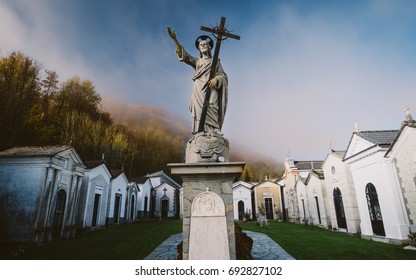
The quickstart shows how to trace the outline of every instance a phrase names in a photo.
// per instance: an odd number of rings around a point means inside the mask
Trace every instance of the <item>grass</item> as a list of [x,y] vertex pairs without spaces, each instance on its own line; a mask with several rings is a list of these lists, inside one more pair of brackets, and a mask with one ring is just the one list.
[[263,233],[267,235],[281,246],[290,254],[295,258],[299,260],[411,260],[416,259],[416,251],[403,249],[403,245],[396,245],[367,240],[340,232],[336,232],[310,225],[304,225],[282,222],[269,222],[269,227],[260,227],[254,222],[247,222],[243,223],[239,223],[243,230],[249,230]]
[[[112,226],[104,229],[86,232],[72,239],[46,243],[43,247],[25,246],[25,254],[20,255],[20,259],[37,260],[142,260],[161,243],[171,235],[182,231],[182,220],[144,220],[135,223]],[[274,240],[296,259],[302,260],[416,260],[416,251],[403,249],[402,245],[395,245],[366,240],[353,236],[316,227],[282,222],[270,222],[269,227],[261,227],[252,222],[239,222],[243,230],[255,231],[264,233]]]
[[133,223],[117,225],[106,228],[86,232],[72,239],[55,241],[48,243],[41,247],[30,246],[25,248],[25,254],[19,258],[34,260],[34,259],[41,260],[138,260],[143,259],[172,234],[178,233],[182,231],[182,220],[145,220]]

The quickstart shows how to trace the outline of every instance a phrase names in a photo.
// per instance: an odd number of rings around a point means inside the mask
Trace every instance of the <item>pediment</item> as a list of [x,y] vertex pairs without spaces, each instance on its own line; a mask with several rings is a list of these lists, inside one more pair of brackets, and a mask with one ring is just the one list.
[[[93,185],[100,185],[102,187],[108,187],[109,183],[110,182],[105,179],[107,178],[104,178],[103,174],[99,174],[95,177],[90,179],[90,180]],[[108,179],[109,181],[109,178]]]
[[356,134],[353,134],[352,138],[348,146],[345,158],[348,158],[357,154],[375,145],[373,144],[375,143],[368,142],[370,141],[364,139]]
[[240,188],[245,188],[250,190],[252,189],[253,185],[243,181],[239,181],[233,184],[233,189],[236,189],[242,187]]
[[[403,126],[401,130],[387,152],[386,151],[386,156],[389,157],[396,157],[399,151],[404,148],[408,150],[409,151],[414,151],[414,145],[416,137],[416,127],[412,126]],[[415,163],[416,161],[416,152],[413,152],[412,157],[414,160]]]
[[65,158],[76,164],[81,165],[83,165],[83,161],[82,160],[78,154],[75,150],[76,149],[71,148],[66,150],[65,150],[59,153],[58,156]]

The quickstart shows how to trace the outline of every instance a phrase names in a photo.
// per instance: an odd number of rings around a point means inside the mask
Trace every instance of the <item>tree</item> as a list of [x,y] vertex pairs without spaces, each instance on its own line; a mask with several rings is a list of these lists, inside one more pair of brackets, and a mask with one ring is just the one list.
[[247,164],[246,164],[243,170],[241,177],[240,177],[242,181],[247,182],[252,182],[254,178],[254,175],[249,165]]
[[31,118],[27,121],[33,131],[32,144],[37,145],[47,145],[58,144],[60,125],[54,122],[52,113],[53,103],[53,99],[59,89],[58,84],[58,74],[54,71],[44,70],[46,77],[39,82],[40,90],[40,95],[39,102],[36,103],[32,109]]
[[58,84],[59,82],[58,78],[58,74],[55,71],[45,70],[46,76],[41,82],[42,91],[41,92],[42,102],[42,107],[43,119],[48,122],[50,122],[51,104],[52,99],[54,98],[59,88]]
[[71,78],[63,84],[61,88],[54,98],[56,110],[56,116],[59,118],[72,111],[75,111],[79,113],[85,113],[90,117],[95,120],[100,120],[110,122],[109,114],[104,112],[103,112],[101,104],[101,97],[96,93],[95,88],[92,82],[88,80],[81,81],[79,77],[76,76]]
[[[92,82],[88,80],[81,81],[79,77],[76,76],[71,78],[61,86],[59,90],[52,95],[51,124],[55,136],[58,135],[59,142],[65,144],[71,143],[86,160],[101,158],[101,154],[112,145],[114,139],[108,139],[109,131],[112,131],[112,122],[109,113],[103,111],[101,103],[101,97],[96,93],[95,88]],[[44,80],[45,90],[50,95],[52,91],[56,86],[53,73],[49,73],[51,74]],[[106,154],[111,156],[111,151]]]
[[84,161],[100,159],[103,153],[110,168],[117,169],[124,167],[128,175],[137,176],[163,169],[167,171],[167,163],[182,161],[185,143],[184,136],[176,131],[169,130],[166,124],[150,120],[141,122],[137,119],[116,124],[113,123],[109,113],[103,110],[100,97],[96,92],[93,83],[88,80],[81,80],[77,75],[59,86],[58,74],[54,71],[44,70],[44,77],[40,78],[41,68],[37,62],[19,52],[15,52],[8,56],[0,59],[0,150],[19,145],[46,145],[69,144],[73,146]]
[[20,52],[15,52],[0,60],[0,129],[1,133],[0,142],[0,149],[8,148],[14,145],[23,144],[26,140],[31,138],[30,136],[33,131],[29,124],[33,118],[39,117],[39,113],[37,105],[40,97],[39,76],[40,67],[38,63]]

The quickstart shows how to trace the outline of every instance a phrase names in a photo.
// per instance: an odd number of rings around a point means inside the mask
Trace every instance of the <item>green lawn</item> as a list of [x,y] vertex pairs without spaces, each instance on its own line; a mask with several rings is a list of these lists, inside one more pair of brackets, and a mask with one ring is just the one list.
[[[25,246],[25,253],[19,258],[28,259],[51,260],[102,260],[106,259],[115,260],[137,260],[144,259],[150,252],[171,235],[182,231],[182,220],[144,220],[135,223],[112,226],[108,228],[86,232],[72,239],[50,242],[41,247]],[[360,237],[353,236],[316,227],[282,222],[270,222],[270,227],[261,227],[252,222],[242,222],[238,224],[245,230],[258,231],[266,234],[274,240],[296,259],[301,260],[369,260],[373,259],[382,260],[411,260],[416,259],[416,251],[403,249],[402,245],[394,245],[361,239]]]
[[182,231],[182,220],[144,220],[139,222],[117,225],[102,229],[86,232],[72,239],[56,241],[47,243],[42,247],[26,247],[26,254],[22,256],[25,259],[56,260],[136,260],[143,259],[161,243],[171,235]]
[[239,223],[243,230],[247,230],[256,231],[264,233],[274,240],[296,259],[303,260],[411,260],[416,259],[416,251],[402,249],[405,246],[388,244],[364,239],[339,232],[330,231],[319,227],[282,222],[269,222],[269,227],[260,227],[253,222],[248,222],[244,223]]

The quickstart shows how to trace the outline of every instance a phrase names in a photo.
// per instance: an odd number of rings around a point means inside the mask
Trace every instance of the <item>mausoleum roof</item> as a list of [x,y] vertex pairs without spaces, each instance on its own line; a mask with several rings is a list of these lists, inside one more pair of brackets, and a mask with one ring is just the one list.
[[143,184],[148,180],[150,179],[146,176],[140,176],[138,177],[134,177],[130,178],[130,180],[138,184]]
[[362,138],[370,142],[380,146],[390,146],[393,142],[397,135],[399,131],[397,130],[382,130],[380,131],[360,131],[357,135]]
[[341,151],[331,150],[331,154],[332,154],[340,158],[343,158],[345,156],[346,152],[347,151]]
[[110,170],[111,174],[112,174],[112,178],[116,178],[121,175],[124,171],[121,169],[119,170]]
[[105,164],[105,162],[100,160],[98,162],[98,160],[96,161],[86,161],[85,164],[87,168],[87,169],[91,169],[99,166],[103,164]]
[[318,169],[322,169],[322,166],[324,161],[295,161],[295,166],[300,170],[305,170]]
[[0,152],[0,157],[16,157],[49,156],[53,156],[61,152],[66,150],[71,149],[71,146],[61,145],[59,146],[47,146],[43,147],[35,146],[14,147],[10,149],[6,150]]

